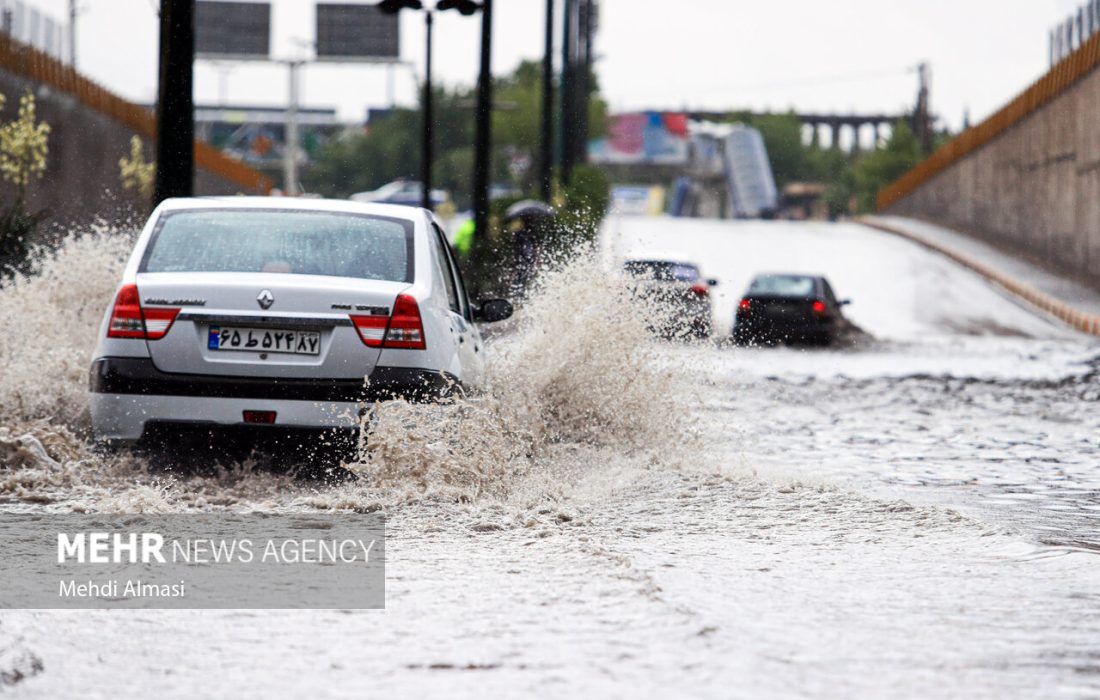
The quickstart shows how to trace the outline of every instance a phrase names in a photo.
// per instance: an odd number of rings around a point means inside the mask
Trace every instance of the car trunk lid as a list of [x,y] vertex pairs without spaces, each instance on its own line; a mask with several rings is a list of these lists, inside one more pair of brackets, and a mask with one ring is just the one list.
[[815,299],[805,298],[784,297],[774,296],[753,295],[746,297],[751,305],[752,313],[759,314],[763,317],[776,321],[799,321],[812,318]]
[[376,364],[381,349],[365,346],[351,320],[352,315],[389,315],[398,294],[407,287],[407,283],[306,275],[255,273],[171,273],[139,273],[136,280],[143,308],[175,307],[181,310],[164,338],[146,341],[154,365],[162,372],[233,376],[301,378],[353,378],[367,376]]

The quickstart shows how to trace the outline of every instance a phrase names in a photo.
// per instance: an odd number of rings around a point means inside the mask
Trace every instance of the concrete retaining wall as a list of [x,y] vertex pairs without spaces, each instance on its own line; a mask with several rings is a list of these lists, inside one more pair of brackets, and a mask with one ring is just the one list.
[[[120,183],[119,160],[130,155],[132,135],[139,135],[146,144],[146,161],[152,161],[152,140],[155,136],[155,119],[148,109],[126,101],[40,51],[0,33],[0,90],[8,98],[3,117],[10,120],[17,114],[20,95],[29,90],[36,96],[37,118],[51,125],[46,173],[43,178],[34,182],[29,191],[29,208],[31,212],[45,211],[53,223],[85,222],[101,218],[112,220],[120,213],[133,212],[143,213],[148,207],[135,193],[123,191]],[[196,141],[194,149],[196,170],[194,192],[200,195],[247,193],[267,194],[272,184],[267,177],[251,168],[222,154],[207,144]],[[12,196],[11,186],[0,184],[0,200]]]
[[[4,119],[15,118],[20,97],[28,88],[35,94],[38,118],[50,124],[49,148],[46,172],[42,179],[31,183],[28,206],[31,211],[45,210],[51,223],[84,223],[100,217],[110,220],[122,213],[142,206],[135,193],[121,190],[119,160],[130,155],[130,138],[137,133],[122,124],[81,104],[71,96],[31,82],[0,70],[0,91],[8,98],[2,114]],[[197,168],[195,184],[196,194],[234,194],[243,190],[240,185]],[[153,160],[153,144],[147,136],[139,134],[145,143],[147,161]],[[0,186],[0,198],[10,195],[10,185],[4,184]]]
[[1100,45],[1094,39],[989,120],[960,136],[880,196],[880,211],[923,219],[979,237],[1010,251],[1020,253],[1049,268],[1100,288],[1100,63]]

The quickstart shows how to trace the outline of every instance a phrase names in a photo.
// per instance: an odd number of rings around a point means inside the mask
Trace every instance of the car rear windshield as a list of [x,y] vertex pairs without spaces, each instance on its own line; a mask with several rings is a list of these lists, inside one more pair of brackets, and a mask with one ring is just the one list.
[[151,240],[141,267],[141,272],[259,272],[333,276],[404,282],[413,282],[412,221],[365,215],[315,211],[212,209],[175,212],[166,215]]
[[664,261],[628,261],[623,265],[626,273],[637,278],[664,281],[696,282],[699,278],[699,270],[693,265]]
[[755,278],[749,288],[749,294],[755,294],[786,297],[798,297],[802,298],[815,296],[815,280],[811,277],[788,275],[769,275]]

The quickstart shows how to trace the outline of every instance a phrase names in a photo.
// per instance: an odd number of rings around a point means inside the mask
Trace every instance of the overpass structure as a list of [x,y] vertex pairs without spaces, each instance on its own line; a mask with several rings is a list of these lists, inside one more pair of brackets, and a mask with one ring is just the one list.
[[[813,145],[826,145],[821,139],[822,131],[830,135],[826,144],[831,148],[842,149],[842,135],[846,129],[852,136],[849,142],[849,151],[856,153],[861,149],[860,135],[866,131],[870,131],[874,134],[872,144],[879,144],[894,124],[900,121],[908,123],[917,132],[915,114],[868,113],[864,114],[832,114],[809,112],[795,112],[794,115],[803,126],[810,127]],[[751,117],[776,116],[784,116],[784,113],[717,111],[688,111],[688,115],[692,120],[718,122],[727,121],[732,114],[747,114]]]
[[[820,138],[823,131],[829,134],[829,148],[842,149],[842,133],[846,130],[851,133],[848,150],[854,155],[861,150],[861,134],[868,129],[873,135],[871,147],[877,147],[897,122],[907,122],[926,154],[931,152],[934,135],[934,118],[930,106],[930,90],[931,70],[928,63],[920,63],[915,69],[919,77],[917,97],[912,111],[907,113],[851,113],[831,114],[816,112],[793,112],[803,126],[811,128],[811,143],[815,146],[823,145]],[[689,118],[701,121],[727,122],[731,115],[746,114],[750,117],[782,116],[786,113],[754,112],[731,111],[687,111]]]

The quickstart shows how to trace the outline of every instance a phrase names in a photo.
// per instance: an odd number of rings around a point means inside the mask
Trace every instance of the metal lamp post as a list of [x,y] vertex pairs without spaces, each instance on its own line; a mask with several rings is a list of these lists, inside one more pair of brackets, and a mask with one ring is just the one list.
[[154,197],[154,205],[167,198],[191,196],[193,190],[194,168],[193,152],[194,124],[193,89],[193,66],[195,50],[194,18],[195,6],[194,0],[163,0],[160,10],[160,49],[157,112],[156,167]]
[[404,9],[423,11],[425,15],[426,43],[425,66],[425,79],[423,93],[422,118],[421,183],[422,191],[421,206],[429,210],[433,209],[432,194],[432,172],[434,139],[432,77],[433,17],[435,11],[457,10],[462,14],[468,16],[480,11],[482,4],[472,0],[439,0],[433,8],[429,8],[420,0],[383,0],[376,5],[381,12],[394,15]]

